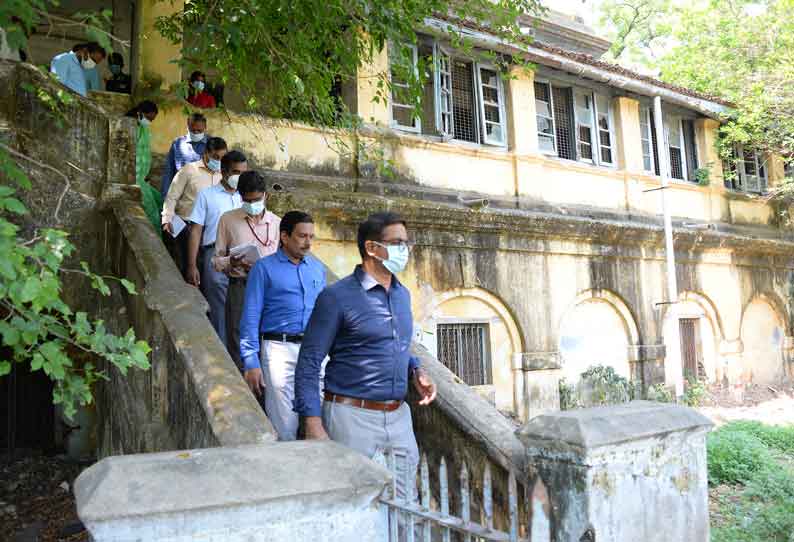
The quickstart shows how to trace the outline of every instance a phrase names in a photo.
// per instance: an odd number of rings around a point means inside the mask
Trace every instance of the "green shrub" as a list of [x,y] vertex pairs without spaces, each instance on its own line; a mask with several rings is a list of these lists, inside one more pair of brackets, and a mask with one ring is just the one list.
[[753,475],[759,471],[767,464],[771,463],[773,459],[766,445],[756,437],[749,433],[722,428],[710,434],[707,440],[708,474],[710,484],[743,484],[749,481]]
[[747,484],[746,494],[747,496],[760,501],[773,503],[777,501],[788,502],[794,504],[794,474],[790,469],[783,467],[776,462],[767,466],[755,474]]
[[675,402],[675,399],[673,391],[663,383],[658,383],[648,387],[646,394],[646,399],[652,401],[667,403],[671,403]]
[[794,453],[794,426],[772,426],[763,424],[757,421],[743,420],[729,423],[722,430],[737,431],[741,431],[753,435],[771,448],[788,453]]
[[577,408],[581,408],[581,404],[576,387],[576,386],[567,382],[565,378],[561,378],[559,382],[560,410],[569,410]]
[[603,405],[624,403],[630,401],[634,398],[635,389],[629,380],[616,373],[612,366],[596,365],[590,367],[581,374],[581,380],[579,386],[579,394],[582,402],[586,405]]
[[686,384],[684,394],[682,399],[684,404],[691,407],[697,407],[701,405],[703,400],[707,393],[706,385],[703,382],[693,378],[688,378]]

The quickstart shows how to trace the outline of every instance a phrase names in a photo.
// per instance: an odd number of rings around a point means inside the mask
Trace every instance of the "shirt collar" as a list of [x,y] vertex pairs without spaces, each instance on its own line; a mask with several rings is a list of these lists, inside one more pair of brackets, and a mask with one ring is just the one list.
[[[293,263],[285,253],[280,245],[276,252],[276,257],[280,262],[287,263]],[[307,259],[308,261],[309,255],[306,255],[300,262],[300,264],[308,264]]]
[[[355,277],[356,277],[365,291],[368,291],[380,285],[380,283],[364,270],[361,265],[357,265],[354,272]],[[391,288],[399,288],[401,284],[396,276],[392,275],[392,281]]]

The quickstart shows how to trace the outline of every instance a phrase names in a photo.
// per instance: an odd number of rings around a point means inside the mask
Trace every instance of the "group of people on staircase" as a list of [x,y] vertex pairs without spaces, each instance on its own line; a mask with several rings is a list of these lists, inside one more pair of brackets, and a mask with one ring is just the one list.
[[161,185],[163,204],[160,220],[164,241],[186,282],[200,289],[209,304],[209,319],[253,393],[258,397],[281,440],[332,438],[371,457],[378,449],[393,448],[408,458],[407,468],[415,468],[419,458],[409,409],[405,401],[411,382],[420,396],[420,404],[428,404],[435,399],[435,384],[410,350],[413,333],[410,294],[396,277],[406,266],[412,246],[404,220],[390,212],[375,213],[359,225],[357,243],[362,261],[349,276],[327,286],[325,266],[311,254],[316,227],[310,213],[293,209],[280,218],[266,208],[272,185],[270,174],[250,168],[244,152],[230,148],[224,139],[207,134],[207,118],[195,112],[187,119],[187,133],[173,141],[167,157]]

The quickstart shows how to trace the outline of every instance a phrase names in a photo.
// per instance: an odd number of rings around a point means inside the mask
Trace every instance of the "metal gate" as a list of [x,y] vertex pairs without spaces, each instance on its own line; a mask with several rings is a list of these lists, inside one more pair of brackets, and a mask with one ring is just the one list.
[[508,531],[494,529],[493,496],[492,477],[490,463],[485,465],[482,483],[482,498],[481,523],[471,520],[472,500],[469,471],[464,461],[459,474],[460,494],[456,500],[460,505],[457,514],[450,510],[450,489],[446,459],[441,457],[438,473],[439,488],[437,501],[432,497],[430,483],[430,471],[426,455],[422,455],[419,468],[419,490],[417,495],[415,474],[407,471],[405,483],[406,493],[403,497],[398,496],[397,484],[399,474],[398,463],[406,457],[388,449],[385,453],[379,452],[373,459],[390,470],[393,475],[392,482],[381,497],[381,502],[388,510],[388,534],[382,538],[391,542],[434,542],[438,540],[444,542],[549,542],[551,538],[551,526],[549,497],[545,486],[538,476],[530,494],[526,497],[529,517],[525,523],[526,536],[519,536],[519,509],[516,477],[513,472],[509,472],[507,513]]

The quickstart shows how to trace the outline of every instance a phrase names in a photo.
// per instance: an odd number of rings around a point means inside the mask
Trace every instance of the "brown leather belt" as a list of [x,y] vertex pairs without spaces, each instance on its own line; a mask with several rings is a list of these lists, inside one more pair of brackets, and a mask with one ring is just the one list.
[[347,405],[365,409],[386,412],[390,412],[396,410],[402,405],[403,401],[378,401],[348,397],[327,392],[325,392],[324,397],[325,401],[333,402]]

